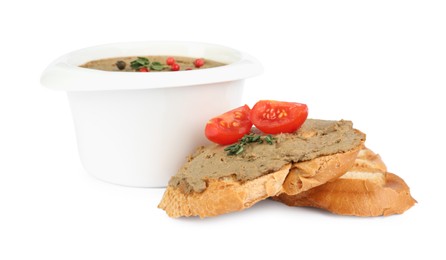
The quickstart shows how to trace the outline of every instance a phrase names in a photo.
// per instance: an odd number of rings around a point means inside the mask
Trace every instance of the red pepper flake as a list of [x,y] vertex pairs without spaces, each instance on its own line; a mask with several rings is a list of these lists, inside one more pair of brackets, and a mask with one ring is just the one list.
[[179,71],[180,70],[180,66],[177,64],[175,63],[169,66],[171,66],[171,71]]
[[176,63],[175,59],[172,57],[168,57],[166,60],[166,64],[170,66]]
[[205,63],[204,59],[198,58],[200,59],[196,59],[193,63],[196,68],[198,68],[202,67]]

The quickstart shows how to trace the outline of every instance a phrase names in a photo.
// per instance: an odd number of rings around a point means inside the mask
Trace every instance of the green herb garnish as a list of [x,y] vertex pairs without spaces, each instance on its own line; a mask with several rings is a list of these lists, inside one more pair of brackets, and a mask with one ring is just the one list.
[[151,70],[160,71],[164,69],[166,67],[159,62],[152,62],[150,66],[150,68]]
[[150,62],[148,58],[142,57],[137,57],[137,59],[133,61],[132,60],[130,64],[131,68],[132,68],[136,70],[140,70],[139,69],[144,67],[149,68],[149,66]]
[[148,58],[142,57],[137,57],[137,59],[132,61],[131,62],[130,64],[131,68],[138,71],[139,70],[142,68],[145,68],[156,71],[162,71],[162,70],[167,67],[165,66],[159,62],[154,62],[150,63],[150,61]]
[[276,142],[276,137],[275,139],[272,135],[268,135],[264,136],[253,134],[255,133],[249,133],[251,134],[247,134],[240,139],[238,143],[228,146],[223,150],[227,151],[227,155],[236,155],[241,154],[244,150],[244,146],[250,143],[256,143],[261,144],[264,142],[268,143],[268,144],[272,145],[275,140]]

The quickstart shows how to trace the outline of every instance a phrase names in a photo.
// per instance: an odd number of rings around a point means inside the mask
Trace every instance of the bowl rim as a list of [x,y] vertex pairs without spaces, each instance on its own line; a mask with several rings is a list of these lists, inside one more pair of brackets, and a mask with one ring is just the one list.
[[[54,90],[77,91],[126,90],[166,88],[217,83],[244,79],[262,73],[263,69],[259,61],[249,54],[221,45],[211,43],[176,41],[141,41],[137,42],[119,42],[93,46],[77,50],[66,54],[53,61],[43,72],[40,81],[43,86]],[[107,58],[127,56],[138,56],[134,51],[147,50],[139,56],[154,55],[166,55],[152,52],[163,51],[170,48],[176,53],[183,51],[202,53],[206,49],[228,61],[232,59],[227,65],[199,70],[182,71],[159,73],[144,73],[124,72],[104,71],[79,67],[86,62],[103,58]],[[200,57],[213,59],[222,61],[211,57]],[[175,54],[171,56],[181,56]]]

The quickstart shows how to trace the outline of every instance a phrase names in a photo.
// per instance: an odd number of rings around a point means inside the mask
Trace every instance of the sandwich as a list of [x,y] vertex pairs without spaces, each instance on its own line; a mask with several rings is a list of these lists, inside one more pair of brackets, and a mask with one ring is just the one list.
[[187,161],[170,180],[158,207],[166,211],[167,215],[174,218],[196,216],[201,218],[210,217],[246,209],[260,201],[270,198],[290,206],[303,206],[320,208],[336,214],[360,216],[384,216],[403,213],[417,202],[411,197],[409,187],[400,177],[388,172],[386,166],[379,156],[364,146],[366,135],[353,127],[353,122],[346,120],[333,121],[329,120],[307,119],[308,111],[306,104],[266,100],[261,100],[251,109],[246,105],[229,111],[208,121],[205,128],[205,135],[213,144],[199,147],[193,154],[188,157]]
[[[161,201],[158,207],[164,210],[170,217],[197,216],[201,218],[215,216],[248,208],[260,201],[287,192],[291,195],[297,194],[316,187],[339,177],[345,173],[352,167],[359,152],[362,148],[365,140],[365,134],[358,130],[354,129],[351,121],[342,120],[338,121],[307,119],[299,129],[292,133],[282,133],[268,136],[274,142],[255,142],[251,145],[245,146],[242,154],[228,155],[227,146],[215,144],[199,147],[188,159],[175,176],[171,178]],[[259,135],[253,134],[248,135],[254,139]],[[263,140],[261,135],[257,140]]]

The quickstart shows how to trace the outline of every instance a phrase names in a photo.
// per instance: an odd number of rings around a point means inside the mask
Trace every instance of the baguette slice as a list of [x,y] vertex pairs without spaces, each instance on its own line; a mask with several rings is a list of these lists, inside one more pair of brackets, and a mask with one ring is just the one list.
[[[166,211],[169,216],[174,218],[184,216],[198,216],[201,218],[215,216],[248,208],[260,201],[284,192],[283,185],[289,173],[294,171],[293,167],[299,167],[302,163],[308,171],[303,182],[310,183],[304,188],[314,187],[323,184],[328,181],[343,175],[346,171],[352,167],[359,151],[362,147],[362,144],[356,148],[346,152],[325,156],[318,157],[306,162],[285,165],[278,171],[264,175],[253,180],[247,181],[242,183],[231,177],[226,177],[218,179],[208,179],[206,182],[206,189],[202,192],[183,193],[179,187],[168,186],[158,207]],[[300,186],[297,184],[293,184],[291,180],[287,180],[288,186]]]
[[322,156],[309,161],[294,163],[282,186],[282,189],[280,193],[284,193],[290,195],[295,195],[326,183],[327,182],[338,178],[347,172],[355,163],[356,155],[360,152],[361,146],[355,149],[345,153],[340,153],[330,156]]
[[207,181],[207,186],[206,190],[200,193],[194,192],[188,194],[182,192],[180,188],[175,188],[171,186],[167,187],[161,202],[158,207],[166,211],[169,216],[174,218],[181,217],[198,216],[201,218],[220,215],[225,213],[243,210],[250,207],[259,201],[278,194],[281,189],[282,184],[290,169],[291,164],[287,164],[278,171],[268,174],[247,182],[241,183],[233,179],[233,177],[226,177],[218,179],[211,179]]
[[353,168],[339,178],[325,184],[294,195],[283,193],[273,198],[290,206],[306,206],[324,209],[336,214],[344,215],[363,216],[376,216],[397,214],[401,214],[414,205],[416,201],[411,197],[409,188],[405,182],[401,178],[394,174],[388,173],[385,165],[380,156],[367,149],[362,149],[355,161]]

